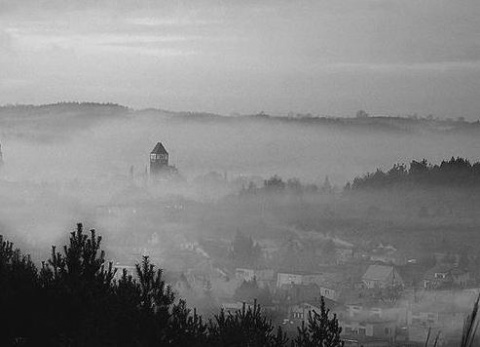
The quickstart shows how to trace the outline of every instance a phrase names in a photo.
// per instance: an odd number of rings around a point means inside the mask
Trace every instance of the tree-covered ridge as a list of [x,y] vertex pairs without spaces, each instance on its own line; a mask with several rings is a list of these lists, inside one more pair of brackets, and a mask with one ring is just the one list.
[[422,117],[416,114],[394,115],[371,115],[361,109],[354,115],[347,114],[340,116],[335,116],[306,113],[297,113],[291,112],[287,115],[268,114],[262,111],[252,114],[242,114],[234,113],[230,115],[196,111],[176,111],[158,108],[134,109],[128,106],[109,102],[102,103],[96,102],[63,101],[58,103],[36,105],[30,104],[14,104],[0,105],[0,119],[9,114],[22,115],[85,113],[96,113],[95,116],[107,114],[123,115],[128,113],[134,115],[147,115],[160,116],[182,121],[219,122],[255,121],[266,122],[270,124],[283,123],[296,125],[332,127],[359,130],[367,129],[371,130],[404,133],[418,132],[450,133],[478,131],[480,127],[480,120],[469,121],[463,117],[442,119],[430,115]]
[[408,169],[405,164],[396,164],[389,170],[385,172],[380,169],[373,173],[368,173],[362,177],[356,177],[352,183],[347,183],[346,189],[356,190],[377,189],[391,188],[401,186],[402,188],[409,187],[464,187],[468,188],[480,186],[480,162],[472,163],[466,159],[453,157],[448,161],[443,160],[440,164],[433,165],[424,159],[421,161],[412,161]]
[[69,244],[59,253],[53,246],[51,258],[43,263],[39,271],[28,256],[24,256],[0,235],[0,309],[1,325],[0,346],[247,346],[319,346],[332,347],[343,346],[340,336],[341,330],[335,315],[330,315],[322,299],[321,311],[309,317],[308,323],[298,330],[298,336],[290,341],[280,327],[276,327],[263,315],[259,305],[247,306],[233,314],[221,311],[206,323],[194,310],[190,310],[183,299],[177,299],[163,279],[162,271],[149,262],[148,257],[144,257],[142,263],[136,265],[136,280],[124,270],[120,279],[115,280],[115,268],[105,262],[105,253],[100,249],[101,239],[92,229],[89,237],[84,233],[82,225],[78,223],[77,230],[71,233]]
[[58,102],[58,103],[38,105],[27,105],[23,104],[15,105],[6,105],[0,106],[0,112],[30,113],[29,112],[37,114],[52,112],[79,112],[83,111],[86,112],[94,110],[99,110],[125,113],[129,111],[129,108],[115,103],[106,103],[84,102]]

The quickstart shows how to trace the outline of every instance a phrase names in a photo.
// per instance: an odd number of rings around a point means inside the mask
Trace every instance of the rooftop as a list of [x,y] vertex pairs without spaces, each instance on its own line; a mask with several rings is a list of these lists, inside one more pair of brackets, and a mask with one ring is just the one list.
[[158,142],[152,151],[151,154],[168,154],[168,153],[165,148],[161,142]]
[[365,273],[362,278],[365,280],[369,280],[380,281],[385,280],[391,273],[394,270],[392,266],[374,265],[370,265]]

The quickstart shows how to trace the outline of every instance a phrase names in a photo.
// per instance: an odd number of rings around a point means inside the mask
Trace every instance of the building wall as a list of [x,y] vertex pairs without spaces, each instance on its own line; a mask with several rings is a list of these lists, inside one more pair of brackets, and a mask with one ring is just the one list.
[[354,322],[350,322],[344,321],[339,323],[342,326],[344,334],[350,336],[355,336],[355,335],[374,338],[377,339],[394,340],[396,331],[396,326],[395,322],[380,322],[376,323]]
[[383,323],[374,324],[372,325],[373,329],[373,337],[377,338],[390,339],[394,339],[395,335],[396,328],[396,324],[391,322],[381,322]]
[[341,326],[344,334],[347,335],[356,335],[369,337],[373,337],[373,326],[370,324],[363,323],[359,322],[340,322],[340,326]]
[[264,269],[260,270],[255,270],[255,275],[258,281],[271,281],[275,279],[275,271],[270,269]]
[[282,285],[289,284],[302,284],[302,282],[303,276],[299,274],[279,273],[277,275],[277,287],[281,287]]
[[310,274],[308,275],[303,275],[302,278],[302,284],[306,285],[311,284],[315,284],[320,285],[323,281],[323,276],[318,274]]
[[468,285],[470,281],[470,274],[468,273],[464,273],[460,275],[451,276],[453,277],[453,283],[459,286],[460,286],[464,287]]
[[246,281],[251,281],[254,279],[255,275],[255,273],[253,269],[251,269],[237,268],[235,272],[235,276],[237,280]]
[[310,313],[310,311],[312,315],[314,310],[316,313],[320,312],[320,308],[312,306],[312,305],[305,304],[301,304],[299,305],[295,305],[290,307],[289,311],[289,315],[292,320],[298,320],[303,321],[301,320],[307,321]]
[[168,167],[168,154],[150,154],[150,174],[156,174],[160,172],[164,169]]
[[379,319],[391,321],[396,321],[400,323],[405,323],[407,319],[407,311],[405,307],[366,307],[359,304],[353,304],[351,305],[346,305],[347,309],[347,317],[352,318],[359,320],[364,319],[364,320],[371,319]]
[[409,309],[408,313],[407,322],[408,320],[408,325],[418,325],[428,327],[438,326],[439,320],[438,313],[432,312],[418,312],[410,311]]
[[332,300],[337,300],[339,296],[339,293],[334,289],[329,288],[320,286],[320,294],[325,297]]

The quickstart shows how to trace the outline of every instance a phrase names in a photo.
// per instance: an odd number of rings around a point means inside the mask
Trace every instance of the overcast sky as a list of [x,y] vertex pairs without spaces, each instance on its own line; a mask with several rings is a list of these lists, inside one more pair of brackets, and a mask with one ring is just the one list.
[[253,1],[227,0],[220,1],[198,0],[186,1],[134,0],[0,0],[0,103],[48,103],[62,101],[88,101],[115,102],[136,108],[157,107],[173,110],[207,111],[228,114],[232,112],[247,113],[264,111],[269,113],[306,112],[324,115],[351,116],[360,108],[374,114],[432,114],[443,117],[464,117],[474,120],[480,118],[480,0],[294,0]]

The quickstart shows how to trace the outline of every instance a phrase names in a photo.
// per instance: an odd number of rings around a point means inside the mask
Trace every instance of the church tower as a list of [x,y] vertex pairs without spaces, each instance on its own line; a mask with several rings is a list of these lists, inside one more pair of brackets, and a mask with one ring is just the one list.
[[168,163],[169,155],[162,143],[158,142],[150,154],[150,175],[153,176],[165,171],[168,171],[169,167]]

